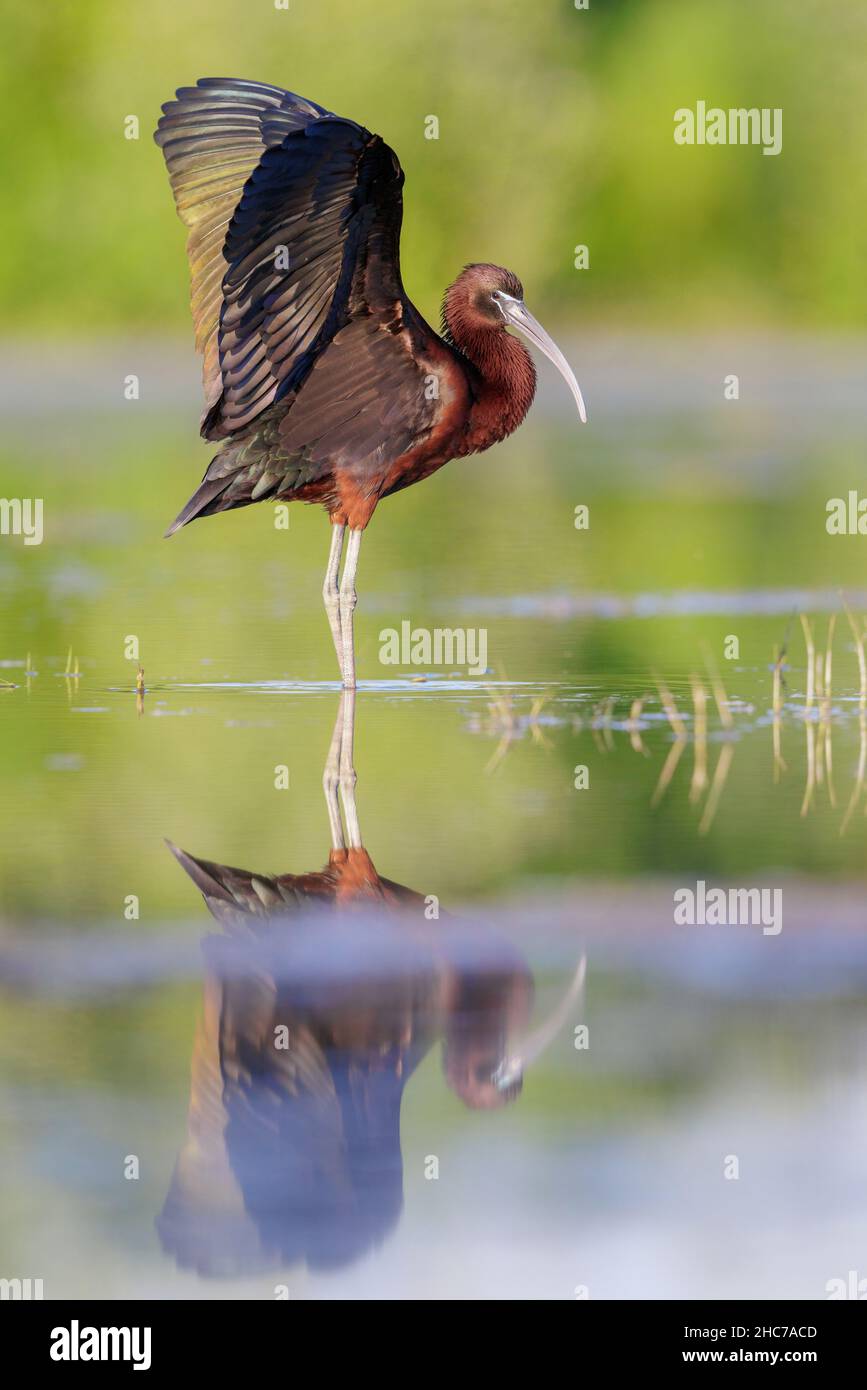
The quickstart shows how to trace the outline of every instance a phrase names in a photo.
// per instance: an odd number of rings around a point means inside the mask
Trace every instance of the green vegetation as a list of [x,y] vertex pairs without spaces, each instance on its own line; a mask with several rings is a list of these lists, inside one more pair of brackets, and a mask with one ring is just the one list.
[[[464,261],[493,258],[520,271],[533,304],[571,323],[605,315],[606,320],[861,326],[867,305],[861,238],[867,197],[864,61],[867,15],[860,0],[800,3],[760,0],[698,5],[692,0],[605,1],[582,13],[566,0],[528,6],[525,0],[408,1],[293,0],[287,12],[264,0],[240,7],[236,0],[161,0],[119,5],[110,0],[64,1],[47,6],[19,6],[6,17],[0,105],[4,130],[0,305],[8,329],[81,335],[188,329],[182,228],[176,223],[161,157],[149,138],[162,102],[199,75],[251,76],[295,89],[383,134],[399,153],[407,174],[404,258],[408,288],[426,314],[435,320],[442,290]],[[767,159],[758,147],[683,148],[673,141],[673,112],[702,98],[712,105],[783,108],[783,153]],[[122,122],[131,113],[140,118],[141,139],[126,141]],[[573,269],[574,246],[590,246],[590,270]],[[425,116],[439,119],[439,140],[424,139]]]

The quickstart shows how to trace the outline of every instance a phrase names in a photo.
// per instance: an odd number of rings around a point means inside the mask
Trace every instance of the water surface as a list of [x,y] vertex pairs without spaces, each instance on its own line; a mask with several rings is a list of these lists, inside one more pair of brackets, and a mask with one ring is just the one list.
[[[266,506],[199,523],[167,543],[159,538],[207,463],[175,393],[136,416],[92,402],[53,420],[23,393],[3,443],[4,493],[45,497],[46,536],[39,548],[4,537],[0,712],[5,727],[0,960],[2,1003],[2,1274],[44,1278],[46,1296],[225,1298],[489,1297],[817,1297],[864,1258],[865,1219],[865,722],[855,640],[839,593],[844,590],[858,634],[867,605],[859,540],[826,535],[824,501],[857,484],[863,422],[853,393],[796,430],[772,367],[740,414],[722,414],[693,370],[691,407],[661,387],[651,411],[646,382],[615,348],[584,379],[589,399],[609,403],[582,434],[546,403],[511,443],[385,503],[362,547],[353,760],[358,786],[344,779],[341,849],[323,780],[341,703],[320,592],[328,535],[319,512],[293,508],[286,533]],[[402,624],[486,629],[489,670],[383,666],[381,633]],[[697,883],[782,890],[782,927],[677,925],[673,894]],[[823,665],[809,677],[801,612]],[[268,1039],[284,1023],[292,1045],[280,1057]],[[573,527],[579,503],[590,505],[590,530]]]

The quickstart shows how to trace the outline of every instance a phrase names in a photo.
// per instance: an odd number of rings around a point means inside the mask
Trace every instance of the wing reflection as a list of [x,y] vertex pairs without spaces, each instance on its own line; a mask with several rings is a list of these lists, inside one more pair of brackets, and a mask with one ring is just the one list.
[[522,1086],[518,1037],[526,1028],[532,1000],[532,979],[525,962],[505,938],[432,916],[431,898],[381,877],[361,843],[352,760],[355,692],[344,692],[323,780],[333,840],[328,862],[320,872],[271,876],[217,864],[170,846],[222,929],[205,939],[204,1005],[194,1044],[187,1131],[157,1226],[163,1246],[181,1264],[208,1276],[247,1274],[303,1261],[313,1268],[341,1267],[382,1242],[398,1221],[404,1200],[399,1114],[405,1085],[433,1044],[442,1039],[445,1081],[470,1108],[496,1108],[516,1098]]

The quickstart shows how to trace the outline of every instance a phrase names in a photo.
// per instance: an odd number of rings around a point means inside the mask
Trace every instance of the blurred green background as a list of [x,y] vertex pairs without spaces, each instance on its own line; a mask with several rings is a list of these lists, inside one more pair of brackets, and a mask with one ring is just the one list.
[[[25,918],[115,914],[144,857],[154,914],[197,910],[194,894],[160,844],[165,833],[200,855],[274,871],[311,869],[327,852],[318,786],[337,695],[266,697],[250,682],[334,680],[333,656],[320,598],[328,531],[320,511],[293,507],[287,535],[265,505],[196,523],[166,543],[161,534],[197,484],[212,451],[197,438],[200,393],[189,318],[184,238],[152,132],[163,100],[201,75],[242,75],[289,86],[385,135],[407,170],[403,275],[420,309],[436,323],[442,290],[466,260],[496,259],[521,274],[532,306],[563,342],[589,399],[590,425],[579,428],[563,385],[543,362],[538,404],[513,440],[386,501],[362,547],[357,623],[360,674],[368,682],[397,674],[377,661],[379,630],[401,624],[487,626],[492,675],[531,685],[513,698],[522,718],[540,691],[556,692],[548,746],[525,737],[493,775],[485,771],[498,737],[470,727],[487,716],[484,680],[462,697],[372,695],[359,706],[358,754],[368,834],[384,873],[419,887],[432,877],[445,897],[493,896],[528,880],[701,869],[723,875],[768,864],[840,873],[860,867],[860,839],[827,799],[802,823],[800,761],[787,788],[774,786],[765,718],[771,653],[790,633],[791,692],[804,692],[798,608],[828,608],[841,587],[866,607],[863,538],[826,535],[825,500],[863,485],[865,421],[863,230],[867,208],[867,12],[859,2],[595,0],[588,12],[561,3],[293,0],[288,11],[230,0],[60,3],[7,13],[0,100],[9,136],[3,143],[0,494],[45,498],[45,543],[0,542],[3,673],[19,687],[0,696],[10,733],[0,854],[5,908]],[[688,675],[734,631],[742,642],[740,663],[725,665],[728,690],[752,710],[744,737],[762,751],[738,758],[711,834],[701,838],[680,776],[670,809],[648,806],[668,745],[666,728],[649,738],[650,755],[600,756],[587,723],[609,697],[620,720],[639,695],[659,714],[651,673],[660,671],[688,705]],[[770,159],[757,147],[677,147],[672,113],[701,99],[710,105],[783,107],[783,153]],[[842,612],[836,633],[835,693],[851,700],[859,676]],[[842,705],[838,770],[842,806],[858,760],[858,731]],[[136,665],[123,656],[126,635],[138,635],[150,696],[141,721],[130,702]],[[283,797],[269,787],[275,762],[290,764],[293,788]],[[571,768],[593,762],[593,794],[574,793]],[[59,676],[71,647],[84,674],[71,692]],[[123,400],[126,373],[141,376],[141,400]],[[590,505],[590,531],[573,528],[576,504]],[[590,246],[590,269],[573,268],[577,243]],[[723,380],[735,371],[741,399],[724,399]],[[124,139],[126,116],[139,117],[141,139]],[[439,118],[439,140],[424,139],[429,115]],[[26,654],[39,675],[22,682]]]
[[[827,535],[826,499],[867,488],[864,230],[867,217],[867,11],[862,0],[593,0],[587,12],[567,0],[296,0],[283,12],[269,0],[55,0],[5,8],[0,63],[0,496],[44,499],[43,545],[0,535],[0,706],[4,745],[0,830],[0,939],[6,971],[0,1049],[11,1064],[0,1098],[3,1173],[13,1175],[0,1224],[11,1272],[48,1276],[54,1291],[204,1295],[193,1279],[169,1274],[152,1230],[183,1130],[198,985],[181,976],[143,990],[162,942],[190,946],[214,925],[163,837],[198,856],[267,873],[304,873],[325,864],[330,842],[320,780],[338,704],[335,663],[320,597],[328,530],[320,510],[292,507],[288,534],[265,504],[203,521],[162,540],[214,452],[197,437],[201,393],[189,317],[185,238],[152,134],[162,102],[202,75],[244,76],[289,87],[385,136],[406,169],[403,269],[407,291],[434,324],[444,288],[468,260],[498,260],[521,275],[530,305],[561,342],[586,393],[591,423],[580,428],[563,384],[541,363],[538,403],[514,438],[386,501],[367,532],[359,575],[356,762],[362,839],[381,875],[497,921],[501,904],[521,903],[521,948],[543,984],[554,966],[536,924],[561,910],[567,956],[598,902],[590,966],[595,1053],[577,1068],[568,1030],[498,1127],[482,1130],[445,1090],[433,1057],[412,1086],[405,1114],[409,1255],[377,1264],[404,1297],[406,1268],[439,1291],[480,1262],[474,1214],[489,1203],[498,1235],[487,1263],[521,1262],[513,1287],[551,1288],[550,1254],[561,1249],[565,1297],[586,1274],[573,1266],[594,1236],[607,1252],[593,1290],[706,1296],[708,1291],[813,1297],[860,1258],[863,1136],[851,1128],[863,1079],[839,1079],[860,1054],[864,1022],[835,995],[808,1013],[790,971],[793,957],[818,993],[829,986],[819,966],[847,962],[832,928],[863,921],[866,733],[853,640],[838,600],[844,588],[862,627],[867,606],[866,538]],[[672,886],[700,878],[784,887],[789,905],[809,877],[816,927],[766,940],[734,928],[720,956],[703,930],[660,950]],[[660,796],[673,741],[654,683],[662,675],[689,721],[691,673],[708,682],[706,653],[721,672],[735,717],[726,734],[711,702],[708,782],[734,751],[713,815],[707,786],[693,796],[694,740]],[[380,630],[412,624],[487,629],[489,676],[384,668],[378,660]],[[696,104],[783,108],[783,152],[674,145],[673,113]],[[797,613],[810,611],[820,649],[834,608],[833,698],[804,718],[805,652]],[[418,1160],[443,1141],[480,1165],[427,1208]],[[720,1194],[716,1173],[734,1138],[752,1149],[740,1217]],[[780,766],[774,763],[770,661],[787,646]],[[803,1110],[803,1091],[827,1065],[834,1104]],[[148,692],[137,714],[129,636],[137,636]],[[63,962],[90,980],[91,998],[65,993]],[[128,1151],[143,1154],[142,1185],[118,1177]],[[684,989],[691,959],[716,1001]],[[603,942],[634,950],[606,973]],[[126,374],[140,376],[141,400],[123,399]],[[575,505],[590,506],[590,530],[575,531]],[[707,1106],[719,1096],[719,1128],[704,1129]],[[577,244],[590,247],[589,270],[572,264]],[[289,789],[274,789],[275,766],[289,767]],[[727,401],[722,383],[735,373],[741,397]],[[576,766],[589,767],[589,789],[575,790]]]
[[[604,316],[606,322],[755,323],[861,326],[867,301],[863,256],[867,130],[867,11],[860,0],[731,0],[723,5],[680,0],[595,0],[589,11],[576,10],[571,0],[475,0],[293,1],[281,12],[268,0],[156,0],[126,5],[107,0],[58,0],[50,5],[7,7],[0,70],[3,199],[0,306],[7,329],[80,335],[136,329],[186,331],[185,268],[162,161],[150,138],[162,102],[201,75],[243,75],[289,87],[381,133],[398,153],[406,171],[405,280],[422,311],[435,321],[443,288],[467,260],[490,259],[517,269],[534,304],[557,307],[561,320]],[[783,107],[783,153],[767,159],[758,148],[684,148],[673,142],[673,112],[702,98],[709,105]],[[590,271],[573,269],[573,247],[590,246]],[[141,139],[125,140],[123,121],[131,113],[140,119]],[[439,140],[424,139],[425,116],[439,118]]]

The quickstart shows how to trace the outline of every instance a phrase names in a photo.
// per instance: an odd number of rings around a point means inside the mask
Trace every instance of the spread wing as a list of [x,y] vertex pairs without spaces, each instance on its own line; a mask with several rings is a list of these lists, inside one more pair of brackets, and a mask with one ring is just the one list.
[[[269,946],[279,946],[287,915],[327,896],[328,874],[270,877],[196,858],[170,846],[228,935],[207,937],[204,1008],[193,1051],[187,1131],[157,1225],[164,1248],[204,1275],[253,1273],[304,1258],[311,1267],[334,1267],[357,1257],[381,1240],[396,1221],[402,1205],[402,1166],[399,1131],[400,1101],[406,1078],[430,1044],[436,978],[431,972],[419,984],[387,974],[381,983],[353,974],[311,991],[282,971],[275,977]],[[397,1035],[410,1004],[417,1005],[420,1035],[404,1065],[398,1065]],[[277,1029],[285,1029],[285,1042],[275,1043]],[[267,930],[274,917],[276,940]]]
[[[353,321],[363,317],[394,334],[414,324],[417,318],[406,300],[398,270],[403,174],[394,152],[377,135],[290,94],[260,85],[206,80],[194,89],[183,89],[167,108],[156,137],[165,152],[181,214],[191,227],[190,250],[197,338],[206,355],[206,392],[209,403],[202,434],[216,440],[242,431],[275,401],[300,388],[319,355]],[[403,366],[417,387],[418,369],[403,348],[403,362],[392,352],[384,372]],[[220,389],[213,378],[214,308],[220,298],[216,343]],[[325,388],[345,392],[341,363]],[[310,444],[310,432],[292,430],[294,441]],[[378,359],[389,357],[387,345],[379,345]],[[236,204],[227,223],[226,209],[233,196]]]
[[381,140],[352,122],[335,117],[323,117],[290,136],[278,147],[267,151],[249,180],[228,232],[223,253],[229,266],[223,281],[224,300],[219,333],[223,396],[208,422],[209,438],[242,430],[277,398],[298,387],[318,355],[339,329],[360,313],[394,318],[403,294],[398,267],[402,172],[395,156]]
[[321,106],[272,85],[235,79],[205,78],[194,87],[179,88],[174,101],[166,103],[154,137],[164,154],[179,215],[189,230],[187,249],[191,272],[191,300],[197,350],[203,354],[203,377],[206,403],[210,407],[222,392],[218,350],[218,335],[223,279],[227,269],[223,251],[228,227],[248,179],[267,149],[280,143],[290,133],[327,114]]

